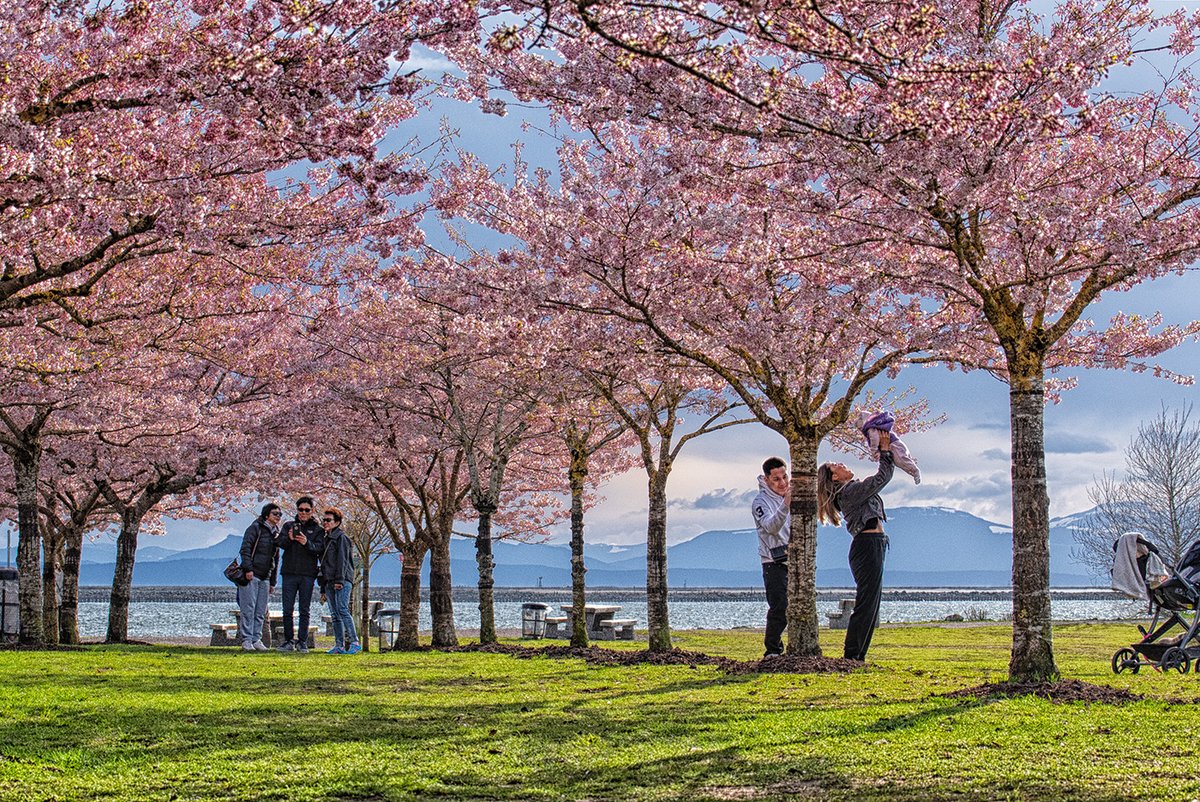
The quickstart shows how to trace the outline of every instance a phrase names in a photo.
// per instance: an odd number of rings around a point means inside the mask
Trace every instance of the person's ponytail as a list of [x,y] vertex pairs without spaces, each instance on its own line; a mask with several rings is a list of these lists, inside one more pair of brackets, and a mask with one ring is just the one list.
[[819,466],[817,473],[817,487],[816,491],[818,510],[818,521],[832,525],[839,525],[841,521],[839,512],[834,503],[834,497],[838,489],[838,485],[834,482],[830,463],[824,463]]

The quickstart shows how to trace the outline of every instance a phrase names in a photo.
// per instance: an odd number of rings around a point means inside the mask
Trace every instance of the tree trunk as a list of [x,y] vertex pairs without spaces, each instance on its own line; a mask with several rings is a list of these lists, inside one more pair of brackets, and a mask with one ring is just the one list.
[[458,645],[453,614],[452,581],[450,567],[449,534],[439,534],[431,551],[430,608],[432,623],[432,646],[437,647],[452,647]]
[[476,539],[476,555],[478,570],[478,605],[480,616],[480,631],[479,638],[481,644],[491,644],[497,642],[495,627],[493,590],[494,582],[494,560],[492,552],[491,523],[491,516],[495,509],[494,505],[480,504],[475,506],[479,514],[478,533]]
[[1035,377],[1024,381],[1010,378],[1011,443],[1013,548],[1012,580],[1013,592],[1013,637],[1009,673],[1010,682],[1049,681],[1058,679],[1060,675],[1054,660],[1051,625],[1049,529],[1049,502],[1046,479],[1044,443],[1044,412],[1045,404],[1042,372],[1039,364]]
[[421,572],[427,549],[423,545],[414,543],[404,547],[401,577],[400,600],[400,609],[401,617],[399,634],[394,649],[416,650],[419,646],[419,611],[421,599]]
[[818,636],[818,619],[816,603],[816,575],[817,516],[816,476],[819,439],[814,435],[800,435],[789,439],[789,451],[792,489],[790,535],[788,554],[788,616],[786,652],[790,655],[821,656],[821,651]]
[[588,457],[584,454],[573,449],[568,475],[571,497],[571,567],[572,589],[572,631],[570,643],[572,647],[585,648],[589,646],[585,612],[586,594],[584,547],[584,511],[583,506],[584,484],[588,471]]
[[64,536],[62,571],[63,583],[62,594],[59,606],[59,616],[58,625],[60,642],[64,644],[77,645],[80,641],[78,626],[78,613],[79,585],[83,528],[78,526],[71,526]]
[[117,541],[116,563],[110,597],[110,605],[106,643],[122,643],[128,641],[128,615],[137,544],[142,516],[138,509],[138,505],[132,505],[122,512],[121,521],[121,528]]
[[42,449],[38,438],[25,438],[20,447],[9,451],[13,463],[18,517],[18,544],[17,557],[20,630],[19,643],[37,645],[44,644],[42,586],[40,566],[41,542],[38,514],[38,479]]
[[46,644],[58,644],[60,640],[59,621],[59,573],[62,563],[63,541],[60,533],[47,531],[43,537],[42,582],[43,614],[43,634]]
[[652,652],[670,651],[672,647],[668,611],[668,581],[667,558],[667,508],[666,481],[671,466],[665,461],[660,461],[658,470],[651,473],[649,480],[649,509],[647,535],[647,574],[646,583],[648,630],[648,650]]

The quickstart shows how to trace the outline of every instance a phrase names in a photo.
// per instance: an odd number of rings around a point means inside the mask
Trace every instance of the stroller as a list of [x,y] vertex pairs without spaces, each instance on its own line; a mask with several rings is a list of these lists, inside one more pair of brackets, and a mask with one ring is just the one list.
[[[1169,568],[1164,565],[1157,547],[1140,533],[1131,532],[1123,535],[1114,545],[1113,588],[1135,598],[1147,600],[1152,618],[1148,628],[1138,625],[1143,639],[1115,652],[1110,660],[1113,673],[1128,671],[1136,674],[1144,664],[1161,671],[1173,670],[1186,674],[1194,663],[1200,673],[1200,539],[1190,546],[1177,566]],[[1165,637],[1176,627],[1183,631],[1171,637]]]

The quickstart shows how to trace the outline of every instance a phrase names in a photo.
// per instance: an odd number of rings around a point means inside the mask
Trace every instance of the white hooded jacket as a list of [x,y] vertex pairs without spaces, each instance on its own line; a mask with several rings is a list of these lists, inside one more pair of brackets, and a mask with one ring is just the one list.
[[783,497],[777,494],[768,487],[765,477],[759,475],[758,480],[760,491],[752,503],[752,513],[758,533],[758,547],[761,563],[773,563],[770,553],[771,547],[788,546],[790,534],[790,511]]

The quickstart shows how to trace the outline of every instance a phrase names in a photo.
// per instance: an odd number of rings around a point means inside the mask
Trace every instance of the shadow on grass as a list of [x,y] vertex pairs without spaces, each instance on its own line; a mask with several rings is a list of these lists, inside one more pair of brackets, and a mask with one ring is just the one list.
[[[1053,783],[975,787],[952,779],[875,777],[847,769],[846,755],[829,746],[816,756],[755,749],[744,735],[724,737],[739,710],[706,702],[702,691],[740,688],[765,678],[674,667],[595,667],[563,661],[471,661],[469,669],[443,655],[412,661],[399,657],[357,664],[353,675],[339,676],[354,658],[231,655],[227,650],[150,647],[97,647],[104,652],[135,651],[147,659],[123,669],[120,659],[47,673],[30,664],[6,688],[5,716],[0,717],[0,764],[34,765],[58,778],[30,798],[71,797],[71,783],[81,787],[93,776],[118,776],[129,783],[128,798],[150,798],[165,790],[220,789],[227,776],[249,777],[242,797],[286,798],[272,776],[280,765],[336,764],[338,772],[319,799],[424,799],[436,796],[484,799],[741,799],[818,798],[824,799],[979,800],[1000,798],[1133,800],[1139,796],[1079,791]],[[808,694],[802,700],[830,710],[860,707],[863,720],[849,725],[826,718],[815,736],[799,708],[794,722],[799,739],[843,734],[869,741],[880,734],[917,730],[999,700],[934,697],[869,701]],[[792,712],[787,703],[760,698],[746,716]],[[406,767],[404,778],[385,777],[387,765]],[[766,687],[786,693],[775,678]]]
[[[990,705],[994,700],[973,699],[959,701],[953,704],[942,704],[938,706],[900,715],[881,718],[869,726],[852,729],[860,734],[874,734],[889,733],[923,727],[943,719],[953,718],[977,708]],[[930,700],[923,700],[926,704]]]

